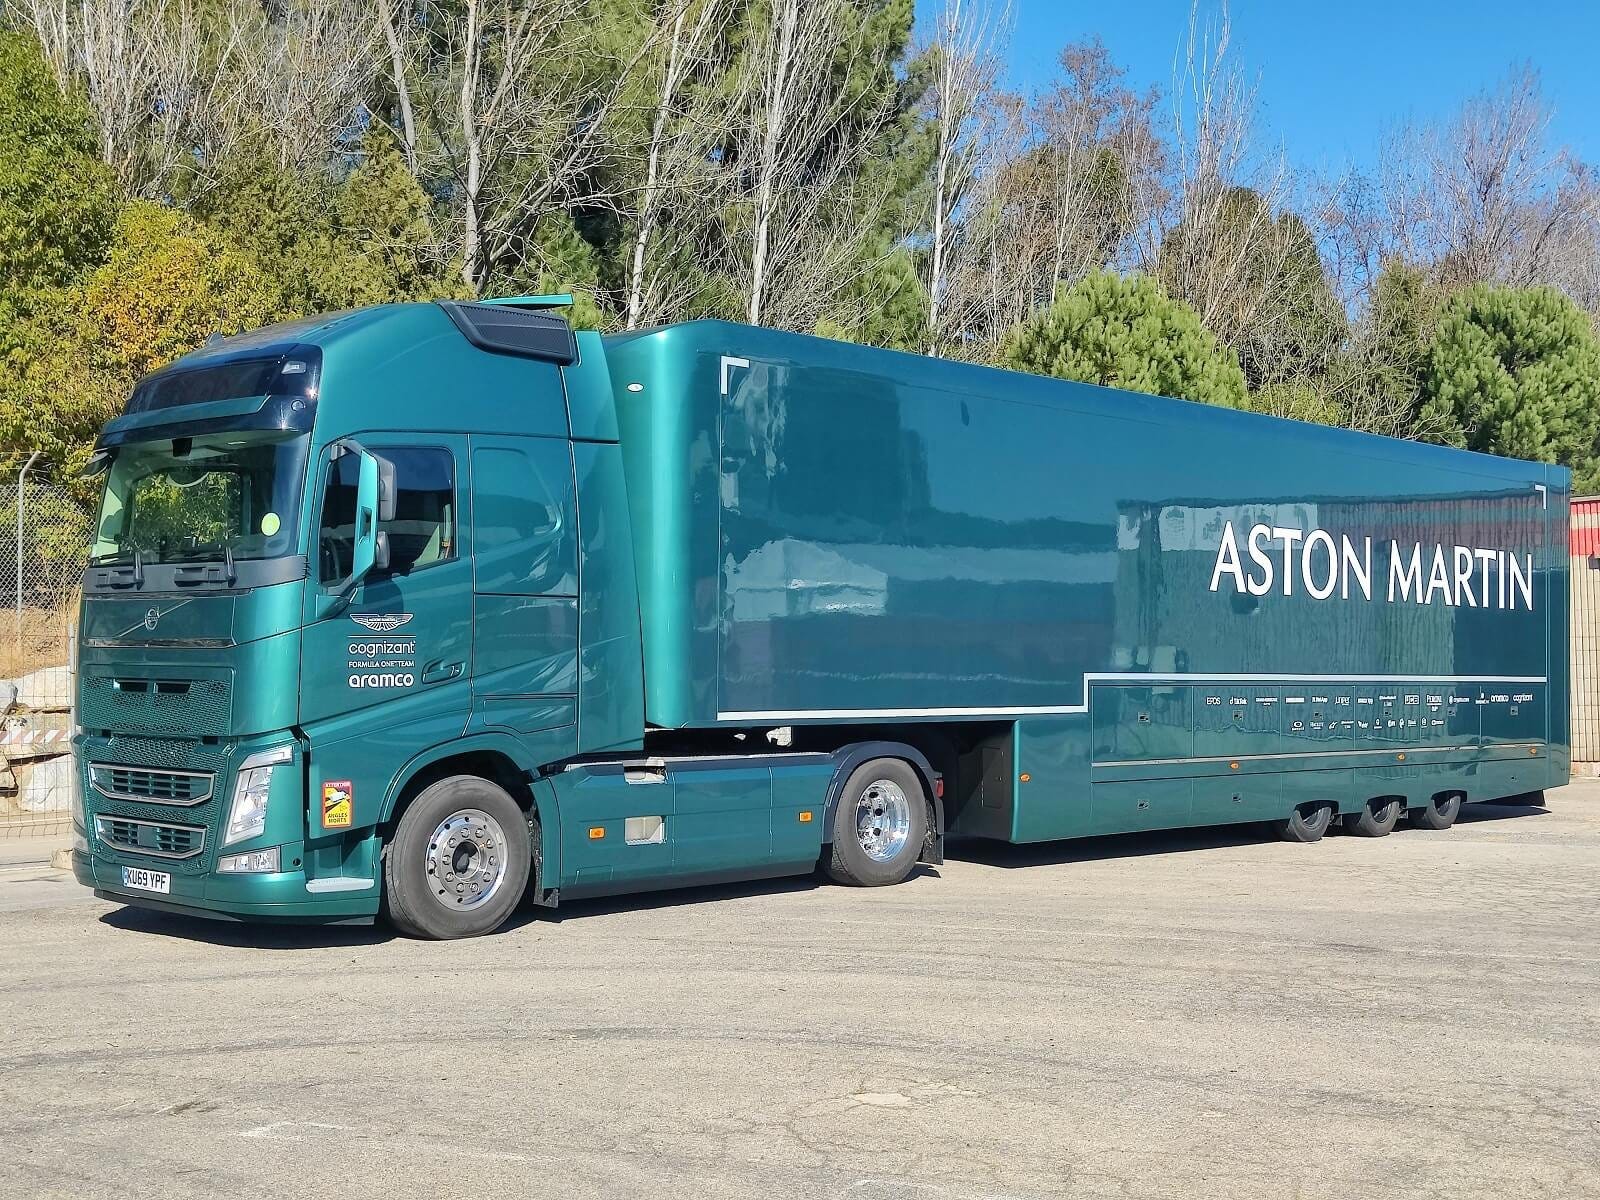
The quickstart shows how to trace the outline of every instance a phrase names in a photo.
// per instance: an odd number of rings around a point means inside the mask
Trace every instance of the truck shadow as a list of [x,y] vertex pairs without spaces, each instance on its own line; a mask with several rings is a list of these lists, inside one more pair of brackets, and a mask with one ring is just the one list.
[[[1264,825],[1253,823],[1016,845],[976,839],[952,839],[945,848],[948,859],[1010,869],[1215,850],[1271,841],[1273,837]],[[400,936],[385,925],[255,925],[211,920],[124,906],[99,916],[100,923],[124,931],[227,947],[278,950],[372,946],[396,940]],[[716,903],[724,900],[808,892],[826,884],[816,875],[701,885],[686,888],[565,901],[557,910],[523,906],[497,932],[511,932],[535,922],[555,924],[627,912],[643,912]],[[1456,823],[1469,825],[1551,815],[1548,808],[1479,803],[1464,807]],[[909,878],[939,878],[939,869],[919,864]],[[1412,833],[1403,823],[1395,832],[1402,836]]]
[[[1274,835],[1264,823],[1244,823],[1240,824],[1083,838],[1044,843],[1012,844],[982,839],[961,839],[948,842],[945,853],[949,859],[1011,869],[1039,865],[1056,865],[1214,850],[1274,841]],[[1456,822],[1463,825],[1551,815],[1548,808],[1492,804],[1485,802],[1464,806]],[[1425,831],[1411,830],[1404,821],[1395,828],[1395,835],[1404,836]],[[1328,836],[1344,836],[1336,827]]]
[[227,947],[273,950],[283,950],[376,945],[395,940],[399,936],[384,924],[350,925],[288,925],[240,923],[200,918],[125,905],[99,916],[100,923],[122,931]]
[[[124,906],[101,915],[98,921],[117,930],[227,947],[273,950],[286,950],[370,946],[405,939],[381,922],[369,925],[257,925],[213,920]],[[827,884],[817,874],[701,885],[684,888],[564,901],[557,910],[525,905],[514,913],[493,936],[509,933],[534,923],[556,924],[619,913],[642,912],[708,904],[736,898],[771,896],[812,891]],[[908,880],[940,876],[937,868],[918,864]]]

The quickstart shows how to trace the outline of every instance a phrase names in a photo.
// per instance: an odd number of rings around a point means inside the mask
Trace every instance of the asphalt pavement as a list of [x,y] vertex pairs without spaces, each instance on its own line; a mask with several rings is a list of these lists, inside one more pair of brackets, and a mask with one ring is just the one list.
[[0,868],[0,1197],[594,1197],[921,1200],[990,1197],[1600,1197],[1600,782],[1551,792],[1549,811],[1473,806],[1453,830],[1284,845],[1253,827],[1106,839],[1028,848],[969,846],[900,887],[860,891],[799,880],[572,905],[477,941],[426,945],[376,930],[281,930],[196,922],[110,906],[43,864]]

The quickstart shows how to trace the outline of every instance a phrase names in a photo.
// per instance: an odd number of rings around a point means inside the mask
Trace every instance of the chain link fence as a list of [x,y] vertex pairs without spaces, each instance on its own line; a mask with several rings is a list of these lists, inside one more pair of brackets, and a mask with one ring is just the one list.
[[58,482],[13,468],[0,483],[0,596],[6,606],[0,614],[0,839],[68,834],[75,774],[70,753],[75,688],[73,650],[79,585],[91,529],[91,518]]

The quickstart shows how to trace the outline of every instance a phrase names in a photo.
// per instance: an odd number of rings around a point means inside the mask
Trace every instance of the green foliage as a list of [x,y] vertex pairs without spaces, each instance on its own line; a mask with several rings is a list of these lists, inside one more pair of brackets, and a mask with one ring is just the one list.
[[1588,318],[1564,296],[1549,288],[1516,289],[1476,285],[1446,302],[1428,354],[1422,382],[1424,420],[1442,430],[1435,439],[1450,445],[1519,458],[1564,464],[1574,469],[1578,490],[1592,490],[1600,480],[1595,438],[1600,430],[1600,347]]
[[171,474],[159,472],[145,477],[134,486],[130,500],[130,521],[118,548],[125,552],[137,550],[156,555],[191,540],[202,545],[220,545],[238,532],[242,502],[240,476],[235,472],[213,471],[193,481],[180,484]]
[[232,162],[223,183],[196,204],[194,212],[228,241],[247,251],[278,281],[287,304],[300,312],[324,312],[402,300],[463,296],[462,282],[434,244],[429,201],[407,169],[404,158],[390,137],[371,131],[362,141],[360,165],[340,184],[282,167],[265,154],[251,153]]
[[62,96],[33,39],[0,30],[0,317],[4,316],[8,298],[13,312],[22,307],[21,292],[68,284],[101,259],[109,239],[117,205],[116,185],[109,168],[99,160],[86,109],[78,97]]
[[1001,365],[1028,372],[1236,408],[1246,407],[1245,379],[1236,358],[1204,328],[1193,308],[1169,298],[1154,279],[1137,275],[1124,278],[1108,271],[1087,277],[1058,297],[1052,306],[1019,326],[1002,349]]
[[817,334],[841,340],[913,352],[925,351],[929,309],[928,293],[907,250],[895,249],[867,266],[835,300],[832,313],[818,322]]
[[1386,261],[1374,284],[1370,303],[1348,342],[1329,365],[1326,377],[1320,382],[1325,391],[1340,397],[1340,416],[1336,423],[1391,436],[1412,437],[1423,431],[1421,410],[1423,373],[1443,297],[1421,269],[1398,260]]
[[[107,260],[78,285],[56,291],[16,330],[11,372],[0,384],[0,438],[7,447],[41,448],[58,467],[71,469],[85,460],[99,426],[119,412],[137,378],[198,346],[211,334],[243,331],[293,314],[278,282],[249,256],[190,218],[152,202],[128,203],[117,220]],[[87,500],[93,482],[77,484]]]
[[1253,389],[1326,371],[1344,337],[1347,324],[1310,230],[1299,216],[1287,212],[1272,216],[1259,192],[1238,186],[1221,197],[1218,211],[1198,233],[1182,222],[1168,233],[1159,251],[1158,273],[1175,295],[1192,299],[1213,314],[1214,331],[1237,351],[1247,380]]

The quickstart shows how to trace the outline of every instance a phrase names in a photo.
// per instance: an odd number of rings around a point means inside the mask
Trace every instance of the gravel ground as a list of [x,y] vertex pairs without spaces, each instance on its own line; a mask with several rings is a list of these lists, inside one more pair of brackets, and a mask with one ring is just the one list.
[[1402,830],[1380,841],[1334,836],[1310,847],[1271,842],[1255,827],[1083,841],[1044,847],[959,846],[952,861],[895,889],[852,890],[798,881],[575,904],[479,941],[422,945],[370,930],[272,930],[187,921],[107,905],[45,866],[0,869],[0,1195],[26,1197],[761,1197],[1394,1197],[1600,1196],[1600,781],[1552,792],[1549,811],[1474,806],[1449,833]]

